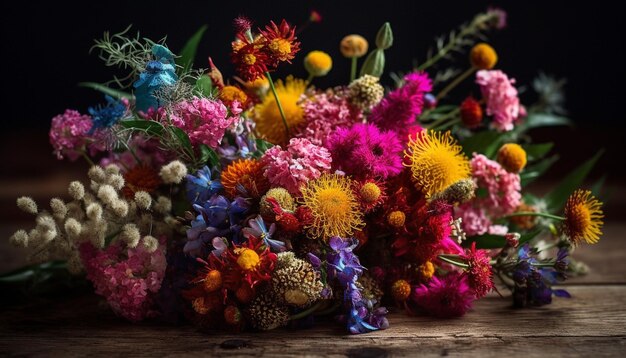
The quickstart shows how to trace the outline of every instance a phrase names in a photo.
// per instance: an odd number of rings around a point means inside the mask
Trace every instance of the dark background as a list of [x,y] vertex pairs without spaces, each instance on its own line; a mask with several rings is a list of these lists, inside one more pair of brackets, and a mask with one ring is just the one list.
[[[616,2],[532,1],[327,1],[204,1],[91,1],[75,2],[3,1],[0,5],[2,19],[1,46],[2,111],[1,118],[2,179],[39,175],[62,165],[53,158],[47,139],[50,118],[70,107],[85,112],[88,106],[102,102],[101,95],[91,90],[77,87],[77,83],[83,81],[105,82],[118,70],[104,67],[95,53],[88,54],[94,38],[100,38],[104,31],[119,32],[130,24],[144,36],[157,40],[167,35],[167,44],[175,53],[203,23],[209,26],[198,53],[196,67],[207,67],[206,58],[210,55],[227,78],[234,73],[228,59],[230,42],[233,36],[232,19],[240,14],[248,15],[258,25],[283,18],[297,25],[304,23],[313,8],[323,15],[323,23],[310,25],[299,36],[303,49],[292,65],[284,67],[276,76],[281,78],[288,72],[304,78],[301,62],[305,52],[317,49],[327,51],[334,58],[334,67],[328,77],[314,80],[321,87],[343,84],[347,81],[349,63],[338,54],[338,42],[348,33],[360,33],[372,42],[376,32],[384,20],[391,23],[395,38],[394,46],[386,52],[387,64],[383,82],[390,85],[389,71],[408,71],[414,59],[423,60],[436,35],[445,33],[490,6],[499,6],[508,12],[508,28],[488,36],[500,55],[498,67],[518,80],[518,86],[526,86],[539,71],[568,78],[566,106],[577,127],[543,130],[533,133],[541,141],[555,141],[563,158],[550,173],[555,178],[604,146],[608,149],[595,176],[608,172],[612,180],[621,180],[624,115],[624,63],[623,12]],[[455,92],[457,99],[466,96],[472,88],[468,85]],[[459,67],[467,65],[463,54]]]

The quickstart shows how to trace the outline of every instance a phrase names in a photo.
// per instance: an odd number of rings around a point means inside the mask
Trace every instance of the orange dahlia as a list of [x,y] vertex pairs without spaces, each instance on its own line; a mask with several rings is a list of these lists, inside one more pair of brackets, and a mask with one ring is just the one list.
[[283,19],[278,27],[272,20],[264,29],[266,30],[258,29],[265,40],[265,49],[271,60],[276,64],[279,62],[289,62],[293,59],[295,55],[300,49],[300,44],[295,36],[295,27],[290,27],[288,23]]
[[263,174],[263,167],[261,163],[255,159],[240,159],[229,164],[223,171],[221,175],[221,182],[225,189],[227,194],[231,198],[242,194],[245,196],[256,198],[264,194],[269,189],[269,183],[267,179]]
[[139,191],[144,191],[150,193],[154,192],[161,184],[161,182],[158,171],[148,166],[137,165],[124,174],[125,184],[124,188],[122,190],[123,195],[127,198],[133,198],[135,193]]

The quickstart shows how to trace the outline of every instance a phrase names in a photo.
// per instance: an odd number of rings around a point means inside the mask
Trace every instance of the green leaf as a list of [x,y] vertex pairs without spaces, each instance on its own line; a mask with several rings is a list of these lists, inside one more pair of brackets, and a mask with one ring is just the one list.
[[523,149],[525,150],[527,155],[527,159],[529,162],[536,161],[542,158],[554,147],[554,143],[550,143],[534,144],[528,144],[522,145]]
[[563,206],[571,193],[576,189],[581,187],[586,177],[589,173],[604,151],[605,150],[600,150],[590,159],[568,174],[565,178],[555,189],[545,196],[545,199],[548,205],[548,209],[553,212],[560,210]]
[[144,131],[152,135],[159,136],[163,133],[164,129],[163,125],[158,122],[149,120],[127,120],[118,122],[124,127]]
[[204,74],[199,77],[196,82],[195,87],[197,92],[204,97],[210,98],[215,97],[215,92],[217,89],[213,87],[213,83],[211,79],[208,75]]
[[174,135],[178,140],[184,149],[189,153],[193,153],[193,150],[191,142],[187,134],[180,128],[171,125],[170,129]]
[[532,165],[525,168],[520,175],[521,182],[522,188],[529,184],[542,175],[558,160],[559,156],[557,154],[552,156],[544,159]]
[[177,64],[183,67],[183,73],[188,72],[191,68],[196,55],[197,49],[202,38],[204,34],[207,29],[207,25],[203,25],[192,37],[188,39],[188,40],[179,54],[179,56],[176,60]]
[[[486,235],[481,235],[469,237],[463,243],[463,247],[469,247],[474,242],[476,242],[476,249],[495,249],[504,247],[506,243],[506,240],[504,236],[496,235],[484,234]],[[541,233],[542,229],[540,229],[521,235],[519,241],[519,245],[522,245],[527,242],[531,240]]]
[[213,167],[219,164],[219,158],[216,152],[205,144],[201,144],[200,147],[201,156],[200,159],[202,163],[206,163],[209,167]]
[[5,273],[0,276],[0,282],[5,283],[10,283],[23,282],[31,280],[38,276],[46,273],[50,274],[55,272],[62,271],[66,270],[66,265],[64,261],[51,261],[32,265],[27,266]]
[[604,184],[607,178],[607,175],[605,174],[593,184],[590,188],[592,195],[596,197],[600,197],[600,194],[604,188]]
[[134,98],[132,94],[123,91],[110,88],[102,84],[97,83],[93,82],[81,82],[77,86],[88,88],[90,88],[103,93],[117,99],[121,99],[123,98],[130,99]]
[[551,114],[543,113],[536,113],[534,114],[529,114],[524,120],[522,124],[516,127],[515,132],[520,133],[520,134],[533,128],[543,127],[550,126],[570,126],[574,123],[568,118]]
[[494,156],[501,143],[502,134],[494,131],[485,131],[476,133],[460,142],[466,155],[471,157],[473,152],[480,153],[490,158]]

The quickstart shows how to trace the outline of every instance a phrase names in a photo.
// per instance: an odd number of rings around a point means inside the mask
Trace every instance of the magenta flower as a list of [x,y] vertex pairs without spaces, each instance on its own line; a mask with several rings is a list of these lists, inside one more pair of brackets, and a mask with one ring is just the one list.
[[403,147],[396,133],[391,131],[380,131],[376,125],[358,123],[349,128],[340,128],[329,138],[328,147],[332,154],[335,167],[347,173],[360,178],[369,178],[373,177],[385,179],[400,173],[402,169],[402,151]]
[[[169,118],[173,125],[180,128],[187,133],[193,145],[204,144],[213,149],[217,148],[225,134],[226,129],[234,125],[238,118],[235,116],[229,116],[227,107],[220,101],[203,98],[195,98],[189,101],[185,101],[175,104]],[[233,109],[234,114],[239,113],[239,109],[236,104]]]
[[486,114],[493,117],[492,127],[499,131],[509,131],[514,128],[514,124],[520,117],[520,106],[517,89],[513,86],[515,79],[509,79],[507,75],[499,70],[482,70],[477,72],[476,77],[476,83],[480,86],[483,98],[486,102]]
[[162,241],[157,250],[150,254],[140,245],[133,249],[123,248],[120,242],[111,245],[102,251],[87,242],[80,246],[81,259],[85,268],[88,279],[93,283],[96,293],[106,298],[108,303],[115,313],[131,321],[135,322],[155,315],[153,308],[153,298],[160,288],[164,276],[167,263],[164,252],[164,245]]
[[294,195],[300,196],[300,187],[305,184],[310,180],[320,177],[322,173],[329,171],[331,167],[332,158],[329,152],[326,148],[312,144],[308,139],[292,138],[289,143],[286,150],[277,145],[267,150],[261,160],[265,168],[264,174],[273,186],[279,186],[284,188]]
[[304,112],[305,124],[297,128],[295,132],[295,137],[308,139],[314,144],[320,146],[325,146],[328,140],[329,135],[338,127],[348,127],[355,123],[360,122],[362,118],[362,114],[360,110],[351,105],[347,99],[341,95],[329,93],[321,93],[307,99],[303,102],[302,107]]
[[76,160],[82,153],[86,151],[89,143],[90,136],[88,133],[92,126],[92,118],[88,115],[81,115],[78,111],[67,109],[64,113],[56,116],[52,120],[49,134],[50,142],[58,159],[63,159],[65,155],[72,161]]
[[457,214],[462,218],[463,228],[468,235],[481,235],[487,232],[498,232],[499,228],[492,225],[492,220],[496,219],[514,212],[521,202],[521,187],[520,178],[518,174],[508,172],[497,162],[489,159],[483,155],[474,153],[472,160],[470,162],[473,178],[476,183],[478,188],[486,191],[487,195],[475,198],[459,206]]
[[442,318],[462,317],[472,306],[475,296],[468,283],[468,276],[455,273],[451,273],[444,277],[440,278],[433,276],[427,285],[422,284],[415,288],[411,298],[426,314]]
[[415,72],[409,74],[404,77],[405,83],[403,86],[391,92],[377,105],[372,110],[369,120],[377,125],[384,130],[392,130],[398,132],[403,140],[407,135],[409,129],[416,125],[416,119],[422,112],[424,105],[424,95],[432,90],[432,82],[425,72]]

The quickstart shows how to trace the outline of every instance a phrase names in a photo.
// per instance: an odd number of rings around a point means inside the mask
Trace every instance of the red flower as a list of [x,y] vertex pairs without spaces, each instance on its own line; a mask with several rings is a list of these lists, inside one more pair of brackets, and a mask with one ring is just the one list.
[[264,45],[259,37],[251,42],[246,37],[245,33],[237,33],[237,39],[232,44],[231,60],[235,64],[238,74],[246,81],[253,81],[264,76],[264,73],[268,71],[269,59],[268,55],[263,51]]
[[265,28],[265,30],[259,29],[260,32],[265,41],[264,49],[274,63],[274,65],[284,61],[291,63],[291,61],[300,49],[300,43],[296,41],[295,32],[295,27],[290,27],[288,23],[283,19],[279,27],[272,21]]
[[254,237],[250,237],[248,241],[241,245],[236,245],[228,251],[227,255],[230,267],[241,275],[242,280],[249,284],[253,288],[261,282],[269,280],[276,264],[277,256],[275,253],[271,253],[269,247],[263,246],[263,241]]
[[482,121],[483,117],[483,111],[481,107],[479,102],[475,100],[472,96],[468,96],[461,104],[460,111],[461,119],[464,125],[469,128],[474,128],[480,125]]
[[492,269],[490,263],[490,258],[486,250],[476,250],[476,242],[473,242],[471,248],[461,257],[466,260],[469,267],[466,272],[468,276],[471,289],[475,292],[476,298],[480,298],[483,297],[495,287],[492,278]]

